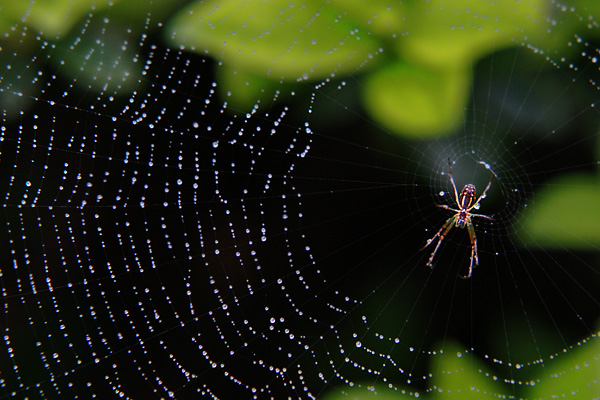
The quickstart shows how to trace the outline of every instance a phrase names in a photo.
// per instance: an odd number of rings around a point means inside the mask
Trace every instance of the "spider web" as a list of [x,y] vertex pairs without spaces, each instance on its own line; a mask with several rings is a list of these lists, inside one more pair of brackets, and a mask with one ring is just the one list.
[[[570,230],[571,242],[531,230],[532,220],[554,225],[564,215],[597,223],[598,212],[571,202],[549,218],[549,202],[571,188],[581,199],[586,197],[574,176],[598,183],[597,45],[575,35],[556,54],[538,49],[526,39],[477,63],[464,123],[451,136],[417,141],[395,135],[366,115],[356,100],[365,72],[387,52],[362,61],[349,75],[305,82],[292,89],[282,83],[272,99],[257,101],[250,110],[241,111],[220,96],[217,75],[227,67],[221,61],[166,46],[160,32],[170,16],[156,9],[122,22],[113,3],[98,11],[91,5],[77,25],[53,38],[49,31],[36,33],[26,23],[10,25],[3,38],[1,158],[3,197],[0,279],[1,297],[0,398],[364,398],[389,394],[416,397],[471,395],[509,398],[599,394],[597,374],[583,375],[567,393],[559,378],[598,370],[597,323],[600,312],[597,240],[583,228]],[[451,214],[436,205],[456,206],[448,174],[450,161],[458,190],[470,182],[481,191],[494,173],[490,190],[476,211],[494,219],[474,218],[481,261],[470,280],[459,279],[468,269],[471,246],[465,230],[453,229],[439,249],[432,269],[425,267],[431,248],[419,251]],[[552,4],[560,30],[571,20],[588,20],[590,37],[599,29],[591,11]],[[37,0],[21,14],[23,23],[35,19]],[[62,22],[78,10],[70,5]]]

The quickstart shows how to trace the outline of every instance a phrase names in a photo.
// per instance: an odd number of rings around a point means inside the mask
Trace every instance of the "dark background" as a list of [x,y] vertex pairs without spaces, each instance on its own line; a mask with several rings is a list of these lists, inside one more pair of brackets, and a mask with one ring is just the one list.
[[[388,382],[420,391],[431,388],[429,352],[455,340],[478,355],[505,360],[486,365],[500,376],[526,380],[540,372],[533,367],[520,372],[513,365],[544,359],[593,334],[599,314],[597,251],[580,252],[559,245],[557,250],[523,247],[515,224],[523,207],[535,207],[535,192],[564,172],[597,171],[597,113],[588,107],[598,93],[589,83],[598,71],[583,64],[577,72],[554,69],[522,49],[500,52],[478,63],[465,125],[448,138],[417,142],[395,136],[368,120],[356,99],[361,83],[360,70],[342,90],[333,82],[316,92],[314,103],[308,103],[312,85],[300,86],[297,102],[286,100],[269,105],[252,116],[225,109],[216,94],[206,106],[217,63],[199,56],[143,45],[141,56],[153,60],[139,84],[137,96],[114,96],[75,85],[69,76],[55,75],[19,104],[24,113],[4,113],[0,184],[7,194],[3,202],[1,244],[4,350],[0,352],[1,375],[0,397],[63,398],[116,397],[121,390],[134,398],[161,398],[173,390],[175,398],[193,398],[199,394],[224,398],[306,396],[304,385],[314,394],[344,391],[349,382]],[[455,175],[460,189],[468,181],[483,189],[490,174],[477,163],[481,156],[493,162],[498,175],[479,212],[494,216],[494,222],[476,221],[481,263],[470,280],[461,280],[469,261],[470,248],[466,232],[457,230],[444,241],[432,271],[425,264],[431,250],[419,250],[447,218],[438,191],[451,189],[445,174],[449,157],[457,163]],[[25,63],[45,76],[55,74],[55,67],[41,56]],[[3,93],[13,93],[11,81],[3,80]],[[382,355],[391,355],[397,364],[384,363]],[[383,371],[381,376],[365,371],[372,367]],[[374,354],[357,350],[356,341]],[[158,35],[147,43],[161,43]],[[509,395],[520,389],[509,385]]]

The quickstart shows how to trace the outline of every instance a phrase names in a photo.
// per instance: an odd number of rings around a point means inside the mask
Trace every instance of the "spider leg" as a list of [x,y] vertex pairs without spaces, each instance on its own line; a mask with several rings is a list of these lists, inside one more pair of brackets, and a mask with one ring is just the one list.
[[458,193],[452,173],[452,163],[450,159],[451,158],[448,158],[449,168],[449,175],[453,188],[455,197],[456,205],[460,207],[459,197]]
[[433,268],[432,262],[435,255],[441,243],[451,228],[455,225],[457,218],[456,216],[453,216],[448,219],[436,234],[430,239],[426,243],[421,250],[425,249],[427,247],[435,240],[439,237],[439,240],[426,265]]
[[473,268],[478,265],[478,258],[477,243],[477,239],[473,225],[470,220],[467,225],[467,229],[469,234],[472,249],[471,250],[471,255],[469,271],[467,276],[461,276],[461,278],[466,279],[470,278],[472,274]]
[[490,216],[481,214],[477,214],[469,213],[470,217],[476,216],[474,217],[480,217],[485,218],[489,220],[494,220],[494,218]]
[[[485,196],[487,192],[490,188],[492,183],[493,177],[496,176],[494,172],[492,170],[492,173],[490,177],[490,181],[488,183],[486,187],[482,193],[476,201],[471,207],[469,207],[467,211],[469,211],[478,205],[479,203]],[[476,214],[470,214],[473,215],[478,215]]]
[[[450,207],[446,205],[444,205],[438,204],[437,207],[445,209],[456,212],[457,213],[458,213],[460,212],[461,211]],[[475,214],[470,214],[473,215]]]

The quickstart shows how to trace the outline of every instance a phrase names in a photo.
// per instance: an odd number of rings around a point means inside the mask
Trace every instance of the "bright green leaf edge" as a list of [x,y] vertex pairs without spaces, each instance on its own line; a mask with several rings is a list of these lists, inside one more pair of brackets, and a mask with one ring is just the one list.
[[435,137],[452,132],[463,120],[465,106],[468,100],[471,78],[471,71],[467,69],[452,69],[444,70],[427,68],[403,62],[395,62],[387,65],[367,76],[363,98],[365,107],[376,121],[389,130],[414,139],[421,139],[427,137]]
[[73,26],[79,22],[84,16],[89,14],[92,7],[97,10],[107,7],[115,1],[105,0],[41,0],[33,2],[25,1],[21,1],[5,0],[0,2],[0,11],[4,23],[0,24],[0,29],[6,30],[11,25],[25,24],[44,35],[48,40],[56,40],[67,34]]
[[526,36],[530,42],[546,36],[547,23],[544,17],[549,11],[551,5],[545,0],[533,0],[525,2],[511,1],[489,2],[477,0],[462,0],[458,2],[449,2],[445,0],[431,0],[427,2],[419,2],[414,9],[409,27],[410,33],[402,38],[399,49],[401,55],[417,63],[437,68],[462,68],[472,64],[485,55],[502,48],[519,45]]
[[380,43],[351,19],[338,17],[339,11],[330,6],[314,1],[299,4],[275,2],[270,3],[238,1],[196,1],[187,9],[181,11],[170,20],[166,28],[168,43],[179,48],[210,55],[232,65],[239,70],[244,69],[253,74],[269,76],[276,80],[283,79],[291,80],[322,79],[332,74],[343,74],[356,69],[370,56],[378,51]]
[[521,239],[522,244],[528,247],[588,250],[597,250],[600,245],[600,180],[597,176],[590,174],[571,174],[559,177],[538,190],[533,199],[523,211],[516,225],[516,236]]
[[580,342],[566,352],[559,354],[556,359],[545,363],[545,368],[540,372],[544,374],[536,379],[535,385],[528,385],[525,398],[538,399],[563,398],[572,399],[600,399],[600,333],[596,333],[584,341]]
[[216,78],[219,83],[218,88],[223,99],[227,102],[230,109],[248,111],[248,107],[252,107],[259,103],[271,104],[269,103],[277,94],[280,98],[285,95],[280,92],[283,82],[268,79],[262,75],[253,74],[246,70],[237,70],[233,68],[227,63],[219,67],[216,72]]
[[503,393],[503,389],[508,389],[502,387],[494,374],[487,371],[485,365],[472,354],[467,352],[454,342],[450,342],[443,346],[444,350],[433,356],[433,361],[430,370],[434,377],[434,386],[430,391],[431,398],[436,399],[463,399],[467,400],[472,399],[497,399],[499,394]]

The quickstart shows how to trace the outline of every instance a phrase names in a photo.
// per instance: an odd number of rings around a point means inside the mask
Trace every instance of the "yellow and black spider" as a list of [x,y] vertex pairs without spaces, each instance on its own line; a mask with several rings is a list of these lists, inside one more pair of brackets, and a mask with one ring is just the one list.
[[426,248],[439,237],[438,242],[427,263],[428,266],[433,268],[433,259],[441,243],[452,227],[463,228],[467,227],[471,243],[471,257],[469,270],[467,276],[460,276],[463,278],[469,278],[472,274],[473,267],[478,265],[477,240],[471,217],[481,217],[489,220],[493,220],[491,216],[471,213],[471,210],[476,207],[485,196],[491,186],[493,177],[495,174],[486,163],[486,167],[492,172],[489,183],[479,198],[475,202],[476,194],[476,187],[472,184],[465,185],[459,195],[452,175],[452,164],[449,158],[449,176],[454,190],[455,200],[459,209],[452,208],[447,205],[438,205],[438,207],[456,212],[453,216],[449,218],[434,236],[423,246],[421,250]]

